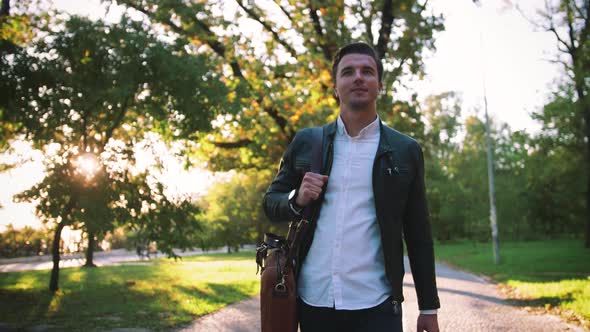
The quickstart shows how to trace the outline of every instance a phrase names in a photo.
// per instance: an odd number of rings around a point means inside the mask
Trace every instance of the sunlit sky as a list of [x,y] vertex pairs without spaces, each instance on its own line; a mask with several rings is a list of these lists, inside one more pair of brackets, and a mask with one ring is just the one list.
[[[464,114],[474,114],[476,109],[482,109],[483,81],[484,72],[490,114],[496,121],[508,123],[515,130],[523,129],[533,133],[540,127],[530,117],[531,112],[539,110],[547,99],[552,83],[562,75],[558,66],[546,60],[554,58],[556,42],[550,33],[535,30],[531,25],[513,6],[513,2],[518,4],[527,15],[533,16],[535,10],[543,6],[544,0],[513,1],[501,0],[481,0],[482,6],[475,6],[471,0],[435,0],[429,2],[432,10],[445,16],[445,30],[436,35],[436,52],[428,54],[425,63],[426,76],[422,81],[414,80],[408,83],[411,91],[416,91],[421,99],[436,92],[455,91],[462,94]],[[26,225],[39,226],[40,224],[34,215],[32,204],[12,202],[11,196],[28,188],[43,178],[40,152],[29,156],[33,161],[5,173],[0,173],[0,203],[4,208],[0,210],[0,231],[10,222],[19,227]],[[164,179],[174,191],[187,192],[213,180],[210,174],[199,171],[185,172],[179,164],[170,163]],[[98,0],[54,0],[55,7],[74,14],[96,17],[104,17],[106,11]],[[16,151],[30,151],[26,146],[19,146]],[[256,26],[243,26],[244,30],[257,30]],[[121,14],[115,10],[110,13],[111,19]],[[258,24],[245,20],[244,24]]]

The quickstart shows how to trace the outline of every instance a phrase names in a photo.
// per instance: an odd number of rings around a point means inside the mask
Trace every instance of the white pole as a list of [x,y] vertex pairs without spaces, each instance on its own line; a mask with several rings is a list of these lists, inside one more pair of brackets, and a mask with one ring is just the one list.
[[[488,111],[487,94],[485,76],[485,63],[483,55],[484,50],[483,43],[483,32],[480,32],[481,60],[482,80],[485,117],[486,138],[487,152],[487,162],[488,176],[489,190],[490,212],[490,222],[492,238],[494,262],[496,265],[500,263],[500,254],[498,233],[497,216],[496,210],[495,187],[493,161],[492,142],[490,132],[490,127]],[[482,10],[482,18],[479,22],[484,22],[483,17],[483,8]]]

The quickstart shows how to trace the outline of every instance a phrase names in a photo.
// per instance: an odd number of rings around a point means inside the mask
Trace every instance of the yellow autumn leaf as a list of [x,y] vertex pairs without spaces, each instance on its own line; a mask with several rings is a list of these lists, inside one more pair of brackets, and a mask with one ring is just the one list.
[[326,70],[322,70],[321,74],[320,75],[320,80],[323,82],[330,82],[332,78],[331,75],[330,71]]
[[235,101],[236,97],[236,93],[237,92],[233,91],[229,93],[228,96],[228,101],[231,102]]

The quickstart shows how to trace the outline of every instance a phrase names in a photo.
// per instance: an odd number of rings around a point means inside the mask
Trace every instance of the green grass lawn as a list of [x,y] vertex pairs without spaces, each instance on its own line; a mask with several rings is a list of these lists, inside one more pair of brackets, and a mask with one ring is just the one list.
[[443,244],[437,244],[435,248],[437,258],[450,264],[476,273],[485,275],[502,284],[507,286],[507,292],[512,299],[514,304],[524,306],[549,310],[558,313],[571,320],[578,321],[589,328],[590,316],[590,249],[584,249],[582,240],[553,240],[549,241],[509,242],[500,243],[501,264],[494,265],[491,244],[471,243]]
[[188,257],[178,261],[163,259],[154,260],[147,265],[132,265],[110,266],[90,269],[84,268],[68,268],[60,270],[60,290],[53,296],[48,290],[50,271],[35,271],[8,273],[0,273],[0,322],[25,326],[45,324],[58,326],[67,330],[82,331],[120,327],[142,327],[158,330],[164,330],[186,324],[198,317],[219,309],[227,305],[259,293],[259,277],[256,273],[253,251],[235,254],[216,254]]

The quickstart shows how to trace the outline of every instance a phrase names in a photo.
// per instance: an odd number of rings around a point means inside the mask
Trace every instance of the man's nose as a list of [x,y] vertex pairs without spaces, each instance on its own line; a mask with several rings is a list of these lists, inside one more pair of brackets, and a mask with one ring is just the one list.
[[354,81],[355,79],[355,81],[362,80],[363,78],[362,71],[360,70],[356,70],[355,73]]

